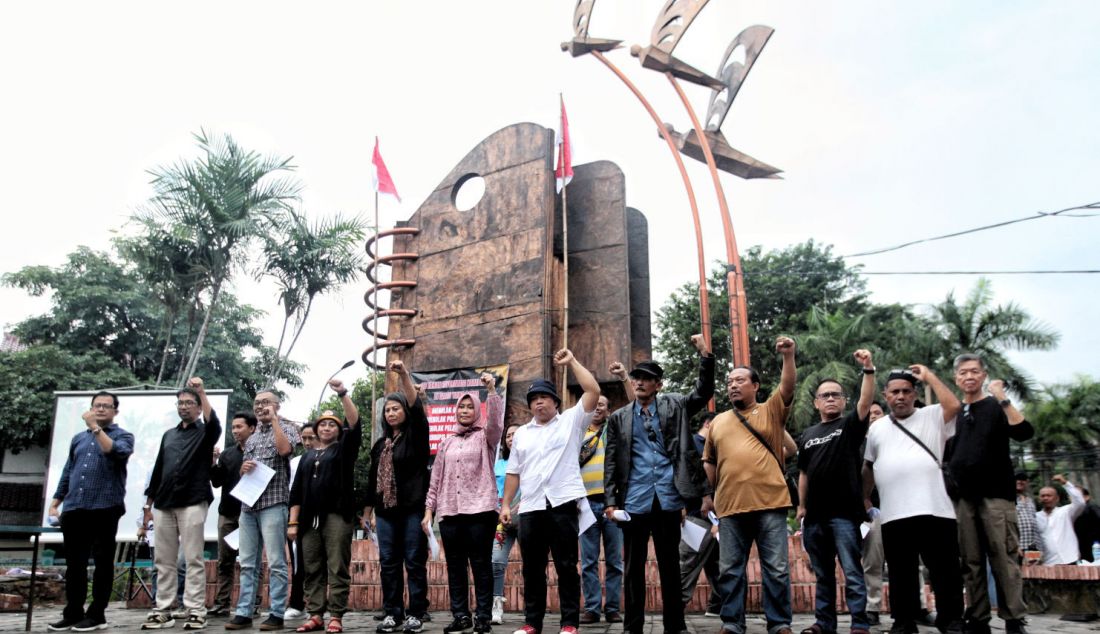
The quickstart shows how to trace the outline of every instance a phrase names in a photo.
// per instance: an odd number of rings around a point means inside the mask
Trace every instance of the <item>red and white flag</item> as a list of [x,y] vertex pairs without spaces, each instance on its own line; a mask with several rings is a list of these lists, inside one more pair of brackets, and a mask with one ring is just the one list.
[[559,193],[573,179],[572,150],[568,126],[568,121],[563,99],[561,101],[561,112],[560,123],[556,138],[558,149],[557,165],[555,170],[556,184],[556,189]]
[[394,196],[398,202],[402,201],[397,191],[392,178],[384,162],[380,153],[378,137],[376,137],[376,141],[373,152],[372,161],[372,171],[373,189],[377,192]]

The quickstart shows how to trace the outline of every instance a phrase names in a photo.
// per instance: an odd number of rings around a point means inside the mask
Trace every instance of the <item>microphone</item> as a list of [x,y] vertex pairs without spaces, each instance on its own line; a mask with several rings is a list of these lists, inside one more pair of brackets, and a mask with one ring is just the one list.
[[355,364],[354,359],[346,362],[326,380],[317,403],[316,409],[319,411],[322,403],[325,391],[328,387],[328,381],[332,380],[336,375]]

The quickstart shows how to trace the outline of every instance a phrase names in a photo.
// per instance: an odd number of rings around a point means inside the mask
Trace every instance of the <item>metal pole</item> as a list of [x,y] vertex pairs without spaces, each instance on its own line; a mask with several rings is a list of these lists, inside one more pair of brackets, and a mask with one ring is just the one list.
[[676,91],[690,118],[706,160],[718,200],[723,227],[728,267],[727,272],[727,284],[729,291],[729,305],[732,358],[734,365],[750,365],[750,355],[747,328],[747,309],[743,283],[743,274],[728,206],[716,165],[705,131],[680,85],[671,73],[665,72],[666,76]]

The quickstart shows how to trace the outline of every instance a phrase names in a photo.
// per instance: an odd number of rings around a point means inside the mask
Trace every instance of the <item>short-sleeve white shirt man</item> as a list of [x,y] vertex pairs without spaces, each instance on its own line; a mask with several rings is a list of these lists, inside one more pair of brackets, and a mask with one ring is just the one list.
[[586,496],[578,459],[582,439],[595,411],[585,412],[579,401],[576,405],[559,414],[545,424],[540,423],[533,419],[515,431],[506,473],[519,475],[520,499],[519,514],[546,509],[548,500],[553,507]]
[[[882,523],[905,518],[926,515],[955,520],[954,505],[947,494],[940,468],[929,454],[887,418],[871,426],[868,432],[865,459],[873,463],[874,480],[880,494]],[[955,433],[955,420],[945,424],[942,406],[938,404],[916,410],[911,416],[897,421],[920,439],[942,461],[945,444]]]

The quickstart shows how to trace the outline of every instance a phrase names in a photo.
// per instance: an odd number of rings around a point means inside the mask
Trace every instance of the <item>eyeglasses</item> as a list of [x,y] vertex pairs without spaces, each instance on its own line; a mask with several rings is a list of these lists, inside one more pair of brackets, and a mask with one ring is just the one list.
[[270,399],[262,399],[254,401],[254,406],[260,407],[264,407],[271,406],[278,402]]
[[189,400],[178,400],[176,403],[177,407],[189,407],[198,405],[197,401]]
[[115,409],[114,404],[108,404],[98,403],[92,405],[90,409],[97,410],[111,410]]
[[846,398],[846,395],[842,392],[825,392],[823,393],[817,394],[816,398],[820,400],[825,401],[833,399],[838,400],[842,400]]
[[916,376],[913,372],[908,369],[896,368],[889,371],[888,376],[891,375],[900,374],[909,377],[916,378]]

